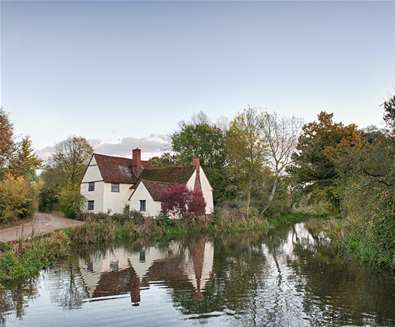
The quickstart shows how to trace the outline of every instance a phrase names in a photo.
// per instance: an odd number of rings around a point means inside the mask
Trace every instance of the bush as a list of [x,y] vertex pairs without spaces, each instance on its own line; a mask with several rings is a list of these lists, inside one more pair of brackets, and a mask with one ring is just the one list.
[[66,217],[75,219],[76,218],[80,217],[81,212],[81,208],[84,202],[84,197],[80,194],[80,190],[76,188],[66,188],[60,192],[59,199],[60,208]]
[[37,198],[39,190],[39,185],[34,182],[28,182],[26,178],[22,176],[17,177],[8,173],[0,183],[0,218],[3,222],[7,222],[15,218],[24,218],[32,215],[37,207]]
[[40,192],[39,197],[39,210],[42,212],[51,212],[57,208],[58,202],[58,196],[54,190],[48,189],[44,189]]

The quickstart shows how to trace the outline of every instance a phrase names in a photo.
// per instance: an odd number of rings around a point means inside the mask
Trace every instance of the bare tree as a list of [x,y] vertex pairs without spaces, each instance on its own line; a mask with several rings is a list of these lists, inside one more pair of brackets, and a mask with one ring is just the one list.
[[65,179],[65,183],[74,186],[78,186],[80,183],[84,173],[86,165],[92,154],[93,150],[86,139],[82,137],[71,137],[56,145],[55,153],[52,159],[54,166],[60,168],[63,174]]
[[300,119],[293,116],[291,117],[281,117],[274,113],[269,113],[265,112],[261,114],[260,123],[260,128],[262,135],[262,137],[267,145],[267,152],[268,162],[274,174],[274,179],[272,188],[269,197],[268,202],[263,211],[264,212],[270,207],[277,189],[280,176],[284,173],[286,167],[289,166],[292,160],[291,157],[297,145],[299,134],[303,125],[303,121]]

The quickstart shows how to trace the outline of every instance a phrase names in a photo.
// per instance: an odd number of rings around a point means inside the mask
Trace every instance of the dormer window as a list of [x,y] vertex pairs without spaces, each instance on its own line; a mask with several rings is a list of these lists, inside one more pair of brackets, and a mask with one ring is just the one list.
[[114,192],[119,193],[120,191],[120,187],[119,183],[112,183],[111,186],[111,192]]
[[95,182],[89,182],[88,185],[88,191],[91,192],[95,190]]

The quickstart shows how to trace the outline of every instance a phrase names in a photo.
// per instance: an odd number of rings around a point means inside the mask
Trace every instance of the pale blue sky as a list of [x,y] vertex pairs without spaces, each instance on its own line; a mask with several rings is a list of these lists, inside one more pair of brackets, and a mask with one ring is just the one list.
[[151,134],[167,134],[175,130],[180,120],[187,120],[195,113],[203,109],[214,120],[221,116],[231,117],[248,104],[261,107],[287,115],[295,115],[310,121],[323,109],[335,113],[335,117],[348,123],[355,122],[361,126],[381,123],[380,103],[395,91],[395,3],[359,2],[303,2],[176,3],[96,2],[10,2],[1,2],[1,69],[2,84],[1,103],[9,113],[18,134],[30,134],[37,149],[49,146],[71,135],[79,135],[109,143],[117,143],[124,138],[144,138]]

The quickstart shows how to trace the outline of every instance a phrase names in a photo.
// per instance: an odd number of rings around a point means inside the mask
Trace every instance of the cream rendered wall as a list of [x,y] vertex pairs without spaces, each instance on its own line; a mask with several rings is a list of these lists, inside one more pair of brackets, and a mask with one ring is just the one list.
[[[98,213],[103,211],[104,187],[104,183],[99,169],[95,159],[93,155],[88,165],[87,169],[81,183],[80,188],[81,195],[83,195],[86,199],[83,208],[84,211],[87,211],[87,200],[94,200],[94,210],[90,212]],[[88,182],[95,182],[95,190],[91,192],[88,191]]]
[[[206,214],[210,214],[213,213],[214,209],[213,198],[213,194],[212,192],[213,190],[203,169],[200,166],[200,178],[203,196],[205,200],[206,204]],[[194,188],[196,177],[196,169],[186,184],[188,189],[193,190]]]
[[159,215],[159,214],[161,210],[161,203],[158,201],[154,201],[152,197],[146,188],[143,183],[139,183],[138,187],[137,187],[132,196],[129,202],[130,208],[131,210],[135,210],[139,211],[140,209],[140,200],[146,200],[146,211],[141,213],[144,215],[147,216],[154,216],[152,217]]
[[104,194],[103,209],[102,211],[106,213],[106,212],[110,211],[112,213],[122,213],[125,207],[128,203],[128,199],[131,193],[130,187],[134,184],[119,184],[119,188],[120,192],[111,192],[111,183],[104,183],[104,189],[103,196]]

